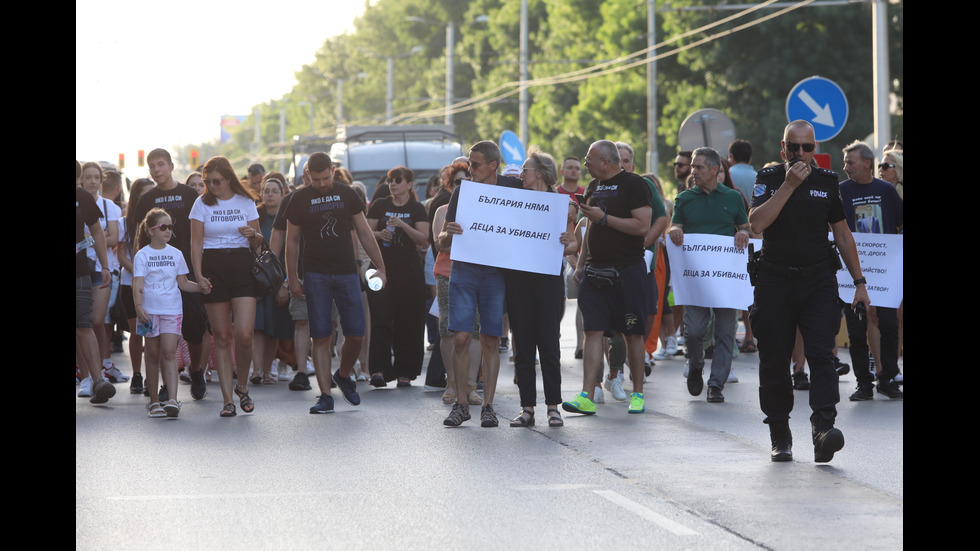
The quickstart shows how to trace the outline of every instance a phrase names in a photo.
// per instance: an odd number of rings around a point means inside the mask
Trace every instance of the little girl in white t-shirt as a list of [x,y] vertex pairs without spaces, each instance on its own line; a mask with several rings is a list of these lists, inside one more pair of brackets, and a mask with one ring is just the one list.
[[[199,292],[199,286],[187,279],[188,268],[180,250],[167,244],[173,233],[172,220],[164,209],[155,208],[149,211],[139,226],[136,237],[138,250],[133,260],[133,298],[138,320],[137,330],[145,339],[146,384],[150,395],[149,416],[155,418],[165,417],[178,418],[181,403],[176,400],[178,388],[178,376],[176,364],[177,339],[181,332],[182,306],[180,291]],[[165,402],[159,402],[158,382],[161,372],[170,398]]]

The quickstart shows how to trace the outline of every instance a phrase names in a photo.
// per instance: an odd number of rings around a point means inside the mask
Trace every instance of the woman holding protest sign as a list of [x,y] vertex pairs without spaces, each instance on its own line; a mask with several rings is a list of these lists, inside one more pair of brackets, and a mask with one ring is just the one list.
[[[562,401],[560,393],[561,380],[560,369],[560,322],[565,299],[564,278],[560,275],[551,275],[506,269],[506,303],[510,319],[515,355],[515,366],[520,394],[522,412],[509,423],[513,428],[534,426],[534,410],[536,399],[535,351],[539,352],[549,427],[559,427],[564,425],[558,408]],[[557,179],[557,169],[554,159],[546,153],[532,151],[525,161],[520,175],[525,189],[542,192],[553,192]],[[575,229],[577,205],[570,199],[565,231],[560,234],[559,240],[565,248],[564,255],[573,254],[579,247]]]

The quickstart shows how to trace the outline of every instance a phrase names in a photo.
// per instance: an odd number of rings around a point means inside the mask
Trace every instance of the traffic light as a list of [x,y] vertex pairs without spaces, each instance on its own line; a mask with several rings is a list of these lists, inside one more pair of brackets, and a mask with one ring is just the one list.
[[119,153],[118,162],[118,168],[121,170],[125,168],[125,154],[123,153]]
[[144,151],[145,150],[142,149],[138,150],[138,166],[141,167],[145,166],[145,158]]
[[192,149],[190,153],[191,157],[191,169],[194,170],[199,166],[199,151],[196,149]]

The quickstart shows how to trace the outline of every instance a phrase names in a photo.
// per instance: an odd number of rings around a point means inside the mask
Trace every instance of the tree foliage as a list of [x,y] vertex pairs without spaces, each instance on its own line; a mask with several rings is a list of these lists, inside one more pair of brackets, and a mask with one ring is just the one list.
[[[311,133],[331,136],[337,124],[337,80],[343,81],[343,123],[383,124],[385,120],[387,56],[394,57],[394,123],[443,123],[446,88],[446,24],[455,23],[454,101],[459,102],[472,98],[499,97],[493,102],[475,100],[477,107],[454,114],[455,131],[469,144],[482,139],[497,139],[503,129],[519,130],[520,0],[378,0],[367,6],[351,34],[327,38],[312,62],[296,74],[296,83],[284,96],[261,105],[261,151],[250,151],[256,124],[251,116],[230,144],[221,145],[219,150],[243,167],[254,157],[273,159],[279,152],[279,113],[285,109],[287,138]],[[737,135],[754,143],[756,166],[778,158],[778,146],[785,123],[785,101],[792,86],[808,76],[819,75],[837,82],[848,97],[850,112],[846,126],[836,139],[820,145],[840,171],[840,148],[855,139],[863,139],[873,131],[872,15],[870,3],[800,8],[764,22],[758,21],[777,10],[771,7],[674,41],[681,35],[736,14],[731,10],[684,10],[719,3],[714,0],[673,0],[657,2],[655,35],[658,41],[657,82],[659,174],[669,174],[681,122],[696,109],[711,107],[727,113],[735,123]],[[529,88],[529,144],[557,156],[582,155],[595,139],[623,140],[635,146],[638,165],[642,165],[646,150],[646,64],[616,72],[562,83],[542,82]],[[647,2],[640,0],[529,0],[529,77],[532,82],[570,73],[645,49],[647,42]],[[892,133],[901,140],[903,125],[903,1],[889,3],[889,63],[896,106]],[[673,55],[663,55],[749,22],[760,22],[743,30],[715,38]]]

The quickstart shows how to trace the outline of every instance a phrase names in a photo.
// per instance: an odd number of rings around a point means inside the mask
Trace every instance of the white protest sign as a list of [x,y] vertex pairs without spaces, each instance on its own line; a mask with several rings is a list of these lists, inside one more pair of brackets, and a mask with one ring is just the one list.
[[464,232],[453,237],[450,259],[484,265],[560,276],[564,249],[559,240],[562,232],[566,231],[569,199],[563,194],[503,187],[462,181],[457,205],[456,220]]
[[[670,263],[671,281],[675,304],[746,310],[754,301],[753,291],[747,271],[748,249],[737,250],[734,245],[734,236],[724,236],[705,234],[684,234],[684,245],[676,245],[668,238],[665,244]],[[756,249],[761,248],[761,240],[751,239]]]
[[[891,234],[853,233],[863,274],[867,281],[866,288],[872,305],[894,308],[899,308],[904,295],[903,282],[903,235]],[[854,286],[852,278],[845,265],[837,274],[840,298],[849,305],[853,300]]]

